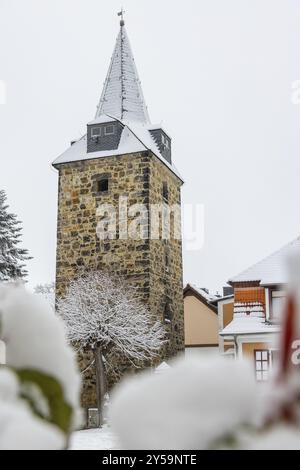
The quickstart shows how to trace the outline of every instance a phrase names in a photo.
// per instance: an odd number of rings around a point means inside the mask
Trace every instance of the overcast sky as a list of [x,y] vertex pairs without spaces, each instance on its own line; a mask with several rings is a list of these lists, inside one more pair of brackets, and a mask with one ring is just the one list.
[[[126,24],[152,122],[162,122],[173,139],[173,159],[184,179],[183,202],[205,204],[205,240],[201,251],[184,252],[184,279],[212,289],[220,288],[229,278],[300,234],[299,202],[300,198],[300,106],[291,103],[291,84],[300,78],[300,1],[293,0],[122,0],[126,13]],[[0,105],[0,187],[6,190],[10,207],[24,223],[24,243],[34,258],[28,265],[30,286],[54,280],[55,266],[57,192],[57,173],[50,164],[69,144],[70,140],[80,137],[85,131],[85,124],[93,118],[119,27],[117,13],[121,5],[120,0],[0,0],[0,79],[7,83],[7,103]]]

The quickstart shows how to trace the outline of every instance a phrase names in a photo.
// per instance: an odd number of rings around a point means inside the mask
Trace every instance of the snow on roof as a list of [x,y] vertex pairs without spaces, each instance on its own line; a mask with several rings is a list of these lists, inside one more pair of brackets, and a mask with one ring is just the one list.
[[130,44],[124,24],[121,24],[120,30],[117,38],[115,48],[111,60],[109,68],[95,117],[96,118],[104,114],[109,114],[115,116],[119,119],[128,119],[146,123],[150,121],[135,63]]
[[200,288],[196,285],[192,283],[188,283],[186,287],[190,286],[191,287],[209,303],[214,301],[219,297],[216,295],[210,294],[207,288]]
[[228,300],[228,299],[232,299],[234,298],[234,294],[229,294],[225,296],[216,296],[214,300],[211,302],[217,303],[221,301]]
[[64,152],[53,162],[53,165],[58,165],[64,163],[71,163],[76,161],[80,161],[99,158],[129,153],[141,152],[146,150],[145,146],[140,142],[139,142],[128,128],[125,128],[122,133],[119,145],[117,149],[111,150],[107,150],[92,152],[87,153],[87,136],[85,135],[80,139],[72,145]]
[[169,133],[168,133],[162,125],[163,124],[151,124],[148,126],[147,127],[149,131],[152,130],[161,130],[169,137],[170,137]]
[[122,19],[120,29],[106,79],[103,88],[102,94],[98,105],[95,119],[89,122],[88,125],[102,124],[108,122],[118,121],[124,126],[118,148],[113,150],[109,150],[92,152],[87,153],[87,137],[85,135],[75,142],[53,162],[54,166],[61,164],[100,158],[110,156],[141,152],[149,150],[155,155],[183,182],[183,180],[175,166],[167,161],[160,152],[159,148],[151,134],[150,130],[161,128],[160,124],[153,126],[150,122],[132,52],[127,34]]
[[106,114],[103,114],[97,117],[93,120],[88,123],[88,125],[101,124],[105,123],[110,122],[116,121],[116,118],[112,116],[110,116]]
[[288,273],[287,258],[295,251],[300,251],[300,236],[270,255],[229,280],[230,283],[258,281],[263,285],[282,284],[286,284],[289,278]]
[[[160,152],[156,143],[149,132],[147,125],[126,120],[118,120],[124,126],[118,148],[111,150],[107,150],[92,152],[87,152],[87,136],[85,135],[71,146],[57,158],[53,162],[54,166],[65,163],[71,163],[77,161],[82,161],[92,159],[102,158],[110,156],[121,155],[132,153],[142,152],[148,150],[152,151],[182,182],[183,180],[175,166],[167,161]],[[105,123],[106,116],[99,116],[99,122],[102,118]]]
[[257,317],[241,317],[239,318],[234,318],[220,333],[221,336],[230,336],[240,334],[275,333],[280,332],[280,327],[277,325],[270,325],[266,323],[264,319],[261,319]]

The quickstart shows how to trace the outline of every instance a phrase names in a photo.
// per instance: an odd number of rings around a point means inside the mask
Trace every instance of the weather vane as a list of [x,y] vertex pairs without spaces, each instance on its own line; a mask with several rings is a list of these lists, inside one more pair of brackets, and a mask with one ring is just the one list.
[[124,26],[125,22],[124,23],[124,18],[125,10],[123,8],[122,6],[121,11],[118,12],[118,16],[121,16],[120,25],[123,26]]

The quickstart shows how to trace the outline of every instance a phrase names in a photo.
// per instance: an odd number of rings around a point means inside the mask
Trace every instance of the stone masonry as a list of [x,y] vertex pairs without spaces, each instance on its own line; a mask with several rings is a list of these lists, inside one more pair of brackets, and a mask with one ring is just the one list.
[[[162,354],[161,360],[175,355],[184,349],[183,305],[182,282],[182,250],[181,241],[173,238],[169,240],[133,239],[122,240],[118,239],[100,241],[96,234],[97,220],[96,211],[98,204],[110,203],[118,210],[119,196],[128,196],[128,206],[139,203],[147,205],[163,203],[163,184],[167,185],[169,206],[180,203],[180,195],[181,181],[171,172],[167,166],[150,151],[137,153],[60,164],[56,166],[59,172],[56,288],[58,297],[64,295],[69,282],[83,269],[109,269],[125,278],[139,288],[140,298],[149,305],[151,312],[165,324],[168,331],[168,344]],[[86,408],[96,406],[95,380],[94,371],[92,367],[84,374],[82,404]],[[104,174],[108,179],[108,190],[102,193],[97,193],[97,182]],[[83,370],[90,360],[86,354],[80,361],[80,366]]]

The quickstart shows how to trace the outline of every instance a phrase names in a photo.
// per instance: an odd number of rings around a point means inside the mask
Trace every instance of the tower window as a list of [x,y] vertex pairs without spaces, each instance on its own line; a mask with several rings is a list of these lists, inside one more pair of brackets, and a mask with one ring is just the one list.
[[115,126],[113,125],[108,125],[107,127],[106,125],[104,129],[105,135],[110,135],[114,134],[114,130]]
[[163,197],[164,201],[168,202],[169,198],[169,193],[168,186],[167,182],[163,182],[163,191],[162,189]]
[[103,192],[107,192],[108,190],[108,178],[103,178],[97,181],[97,190],[99,193]]
[[169,264],[170,266],[169,254],[167,251],[165,254],[165,271],[168,272],[169,272]]
[[165,304],[164,311],[164,322],[166,323],[170,323],[172,319],[172,315],[169,303],[168,302]]
[[91,132],[91,136],[94,137],[100,137],[101,135],[101,127],[96,127],[92,128]]

